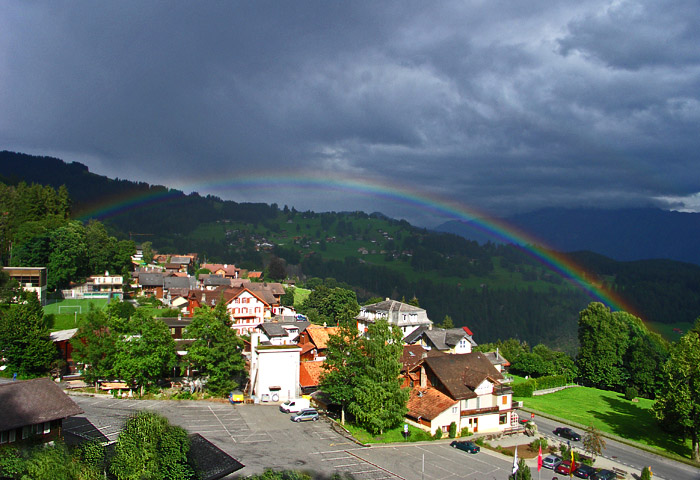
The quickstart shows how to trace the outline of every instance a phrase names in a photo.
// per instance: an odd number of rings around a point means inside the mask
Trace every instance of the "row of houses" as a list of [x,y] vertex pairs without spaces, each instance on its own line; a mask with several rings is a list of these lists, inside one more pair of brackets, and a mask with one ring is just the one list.
[[[512,391],[509,380],[503,373],[508,363],[498,352],[486,353],[473,352],[472,348],[476,346],[471,330],[466,327],[448,329],[434,328],[424,309],[388,299],[362,308],[356,319],[359,332],[365,332],[370,324],[381,318],[409,333],[403,337],[404,348],[401,373],[403,386],[410,389],[406,422],[433,433],[438,429],[446,432],[453,421],[459,429],[467,428],[473,432],[504,431],[518,427],[517,409],[520,405],[512,401]],[[244,305],[255,306],[255,302],[245,303],[243,299],[257,299],[250,290],[243,288],[229,292],[228,310],[235,320],[234,328],[251,336],[245,349],[250,378],[244,392],[255,402],[281,402],[304,395],[311,395],[323,405],[323,394],[318,391],[330,335],[338,334],[338,327],[317,325],[288,316],[279,315],[251,324],[240,323],[241,313],[234,313]],[[161,318],[168,326],[178,345],[178,355],[184,355],[191,340],[186,338],[186,328],[192,320],[188,317],[180,316],[176,318]],[[65,345],[69,348],[69,339],[75,331],[52,333],[58,345]]]
[[[498,352],[484,353],[471,351],[476,344],[472,333],[467,327],[448,329],[434,328],[424,309],[388,299],[382,302],[363,307],[357,318],[359,332],[366,332],[368,325],[382,317],[405,332],[401,375],[404,387],[410,389],[406,422],[433,433],[437,430],[447,433],[453,421],[460,431],[465,428],[474,433],[506,431],[519,428],[517,409],[522,405],[513,401],[509,379],[503,373],[509,362]],[[280,322],[260,324],[251,337],[249,357],[250,381],[247,392],[257,402],[280,402],[303,395],[311,395],[321,407],[329,407],[318,389],[320,379],[324,371],[323,365],[329,336],[339,333],[337,327],[292,324]],[[297,339],[290,338],[299,331]]]

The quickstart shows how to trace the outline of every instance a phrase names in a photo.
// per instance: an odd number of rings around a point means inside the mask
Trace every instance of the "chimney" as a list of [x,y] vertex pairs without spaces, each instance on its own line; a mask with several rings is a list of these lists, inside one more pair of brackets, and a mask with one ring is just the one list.
[[421,365],[420,376],[420,387],[422,388],[426,388],[427,386],[427,381],[425,369],[423,365]]

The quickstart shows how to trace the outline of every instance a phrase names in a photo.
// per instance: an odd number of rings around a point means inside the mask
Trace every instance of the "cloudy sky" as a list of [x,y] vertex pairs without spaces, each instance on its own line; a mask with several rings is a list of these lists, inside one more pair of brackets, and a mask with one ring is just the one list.
[[[659,206],[700,211],[700,4],[696,1],[568,1],[350,2],[328,1],[171,2],[9,1],[0,2],[0,149],[47,155],[84,163],[95,173],[214,194],[233,200],[286,204],[298,209],[379,211],[429,227],[441,221],[431,212],[393,198],[335,186],[372,184],[375,192],[390,191],[499,215],[552,206]],[[315,178],[314,185],[285,179]]]

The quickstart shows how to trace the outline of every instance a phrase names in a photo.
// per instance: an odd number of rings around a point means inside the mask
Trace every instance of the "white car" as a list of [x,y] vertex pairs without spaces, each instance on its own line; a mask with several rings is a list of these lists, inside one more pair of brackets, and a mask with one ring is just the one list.
[[549,455],[545,457],[544,457],[542,461],[542,466],[549,469],[554,469],[562,462],[562,458],[559,457],[555,455]]
[[289,413],[297,413],[301,411],[310,407],[310,401],[304,398],[295,399],[289,400],[281,404],[279,408],[282,412]]

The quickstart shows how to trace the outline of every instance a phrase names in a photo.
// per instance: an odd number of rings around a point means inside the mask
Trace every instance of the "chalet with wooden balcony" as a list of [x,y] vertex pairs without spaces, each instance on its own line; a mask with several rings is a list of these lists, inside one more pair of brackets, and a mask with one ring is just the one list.
[[417,386],[414,378],[408,405],[407,421],[432,433],[439,429],[447,433],[452,422],[456,423],[458,432],[467,427],[472,433],[507,431],[518,426],[517,405],[512,402],[512,389],[505,384],[503,376],[483,353],[475,352],[464,354],[455,354],[425,357],[420,366]]

